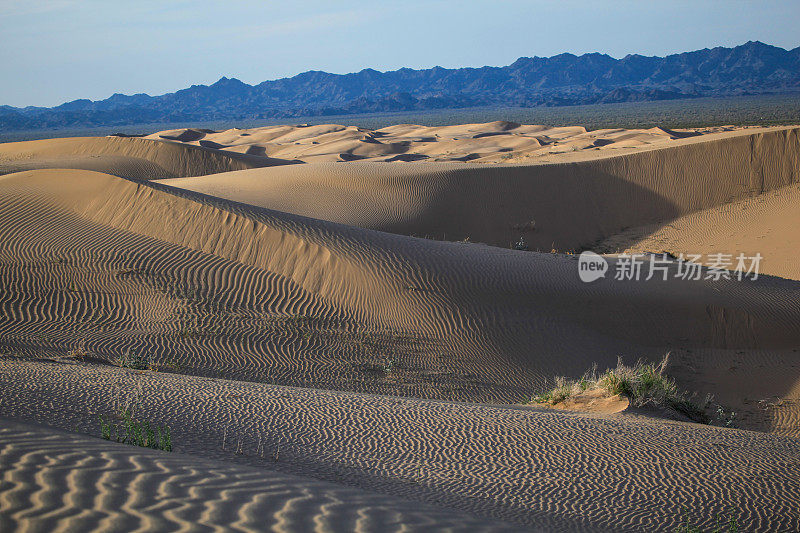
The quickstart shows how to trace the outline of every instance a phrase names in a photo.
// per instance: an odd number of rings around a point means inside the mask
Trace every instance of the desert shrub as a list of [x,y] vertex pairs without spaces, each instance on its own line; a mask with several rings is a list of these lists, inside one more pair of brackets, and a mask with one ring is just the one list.
[[[710,404],[710,398],[704,407],[693,401],[693,396],[680,389],[674,380],[665,375],[665,370],[669,360],[667,353],[659,364],[638,362],[633,366],[627,366],[619,359],[616,367],[609,369],[598,375],[596,365],[578,380],[571,380],[561,377],[555,378],[555,387],[532,397],[530,403],[536,403],[554,405],[588,390],[598,389],[610,396],[619,395],[627,397],[631,405],[639,407],[649,405],[674,410],[697,422],[710,423],[711,419],[704,409]],[[726,413],[724,409],[718,406],[716,420],[727,427],[732,427],[735,413]]]
[[641,406],[649,404],[662,405],[677,401],[682,398],[682,394],[673,380],[663,374],[668,361],[668,353],[658,365],[640,362],[632,367],[625,366],[620,358],[616,368],[607,370],[596,382],[598,387],[605,390],[611,395],[619,394],[628,397],[632,404],[636,406]]
[[114,362],[117,366],[137,370],[145,370],[150,368],[150,358],[148,354],[141,352],[132,354],[130,350],[126,350],[125,354],[121,357],[116,359]]

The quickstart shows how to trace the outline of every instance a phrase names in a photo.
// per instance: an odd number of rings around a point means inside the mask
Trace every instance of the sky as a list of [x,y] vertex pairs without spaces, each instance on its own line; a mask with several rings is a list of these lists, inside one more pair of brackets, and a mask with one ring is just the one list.
[[735,46],[753,39],[788,49],[800,46],[800,0],[672,0],[656,2],[648,0],[404,0],[334,1],[176,0],[103,0],[0,0],[0,105],[27,106],[51,106],[80,98],[103,99],[115,93],[157,95],[198,84],[211,84],[224,75],[252,84],[313,70],[344,73],[370,68],[383,71],[406,67],[415,68],[508,65],[521,56],[550,56],[565,52],[575,53],[600,52],[619,58],[631,53],[662,55],[717,46]]

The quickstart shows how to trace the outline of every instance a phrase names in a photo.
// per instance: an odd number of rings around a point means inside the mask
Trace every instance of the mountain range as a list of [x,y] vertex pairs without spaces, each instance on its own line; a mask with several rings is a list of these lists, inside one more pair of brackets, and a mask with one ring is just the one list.
[[292,77],[249,85],[237,79],[224,77],[212,85],[197,85],[160,96],[116,94],[100,102],[81,99],[50,108],[0,106],[0,128],[7,131],[49,128],[222,120],[238,120],[491,106],[514,107],[553,106],[789,92],[800,91],[800,47],[789,50],[755,41],[731,48],[719,47],[659,57],[632,55],[619,59],[600,53],[577,55],[565,53],[550,57],[521,57],[509,66],[447,69],[440,67],[417,70],[407,68],[386,72],[369,69],[344,75],[312,70]]

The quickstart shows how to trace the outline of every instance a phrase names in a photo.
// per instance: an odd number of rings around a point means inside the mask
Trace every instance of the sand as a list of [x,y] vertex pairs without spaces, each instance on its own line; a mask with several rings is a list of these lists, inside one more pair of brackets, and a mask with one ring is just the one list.
[[352,163],[297,165],[171,180],[163,183],[241,202],[330,221],[389,232],[452,241],[465,240],[508,248],[522,237],[531,250],[564,252],[585,249],[630,228],[663,223],[678,217],[799,182],[800,128],[772,128],[743,130],[677,140],[662,149],[647,148],[628,155],[592,159],[580,158],[569,163],[542,165],[484,165],[461,163],[378,164]]
[[403,499],[265,469],[199,458],[195,455],[171,454],[109,442],[85,436],[2,420],[0,424],[0,479],[2,508],[0,526],[3,531],[197,531],[210,529],[289,532],[304,531],[514,531],[519,529],[495,520],[489,521]]
[[677,256],[701,255],[697,262],[708,265],[713,264],[712,255],[721,252],[737,257],[740,253],[750,257],[760,254],[765,256],[761,263],[760,272],[800,281],[800,266],[796,252],[800,247],[800,186],[796,183],[757,196],[721,205],[680,217],[665,225],[638,227],[611,237],[600,245],[598,249],[634,254],[649,251],[657,252],[664,251]]
[[680,139],[713,133],[747,130],[741,127],[698,128],[687,130],[670,130],[658,127],[649,129],[604,129],[588,131],[582,126],[552,127],[541,125],[525,125],[504,121],[433,127],[402,124],[375,130],[333,124],[313,125],[287,125],[219,131],[194,129],[182,129],[157,132],[145,138],[161,141],[174,141],[234,153],[250,154],[311,163],[351,161],[376,162],[431,162],[442,161],[488,163],[525,163],[568,161],[574,157],[593,158],[632,152],[651,147],[665,147]]
[[254,157],[198,147],[180,146],[170,143],[160,143],[138,138],[108,137],[99,138],[89,137],[85,138],[67,138],[5,143],[0,144],[0,175],[20,171],[45,168],[71,168],[106,172],[123,177],[144,180],[202,175],[211,172],[219,172],[282,164],[287,162],[264,157]]
[[[425,511],[396,503],[408,522],[423,530],[426,513],[467,512],[478,527],[483,519],[548,530],[648,530],[676,524],[686,503],[694,521],[706,524],[728,503],[746,530],[798,529],[797,439],[800,434],[800,289],[792,264],[798,176],[798,127],[714,132],[585,156],[554,164],[480,164],[464,162],[327,162],[251,168],[261,156],[229,157],[229,149],[189,146],[187,142],[121,138],[53,140],[0,145],[7,174],[0,177],[0,382],[0,417],[98,435],[97,414],[117,412],[120,397],[142,392],[141,415],[172,425],[182,459],[164,471],[180,470],[189,456],[318,479],[436,507]],[[662,420],[606,406],[591,415],[515,407],[560,375],[577,377],[596,363],[600,369],[639,359],[657,361],[671,351],[668,373],[683,387],[735,411],[738,430]],[[577,255],[549,252],[589,246],[660,252],[690,248],[761,251],[767,272],[756,280],[680,280],[672,260],[668,279],[579,281]],[[152,369],[136,373],[110,364],[128,353],[146,355]],[[288,128],[278,138],[300,143],[307,128]],[[264,449],[266,438],[289,455],[275,462]],[[521,128],[495,123],[488,140]],[[226,441],[228,432],[249,448],[243,456]],[[404,125],[384,132],[398,137],[419,135]],[[535,252],[508,248],[521,235]],[[310,139],[343,133],[317,126]],[[312,509],[322,505],[325,489],[314,489]],[[40,461],[33,469],[46,478],[53,469]],[[13,427],[9,435],[50,430]],[[32,495],[19,508],[41,505]],[[612,273],[622,259],[608,255]]]
[[[708,528],[717,513],[732,513],[744,531],[793,531],[800,527],[800,450],[795,439],[744,431],[636,417],[601,417],[543,409],[467,404],[286,387],[63,363],[4,361],[0,363],[3,416],[35,421],[81,432],[93,432],[97,415],[114,412],[116,406],[138,397],[139,410],[155,421],[170,421],[177,453],[265,469],[267,475],[282,478],[271,471],[352,485],[368,493],[383,493],[407,502],[398,511],[413,509],[411,502],[421,502],[417,515],[422,520],[431,504],[461,512],[465,521],[478,517],[542,531],[673,531],[678,525],[684,505],[692,522]],[[170,505],[156,500],[158,482],[145,477],[137,483],[150,490],[130,489],[133,509]],[[319,502],[327,496],[320,483],[295,506],[317,516]],[[190,461],[161,453],[161,472],[179,477]],[[57,473],[61,453],[38,468],[40,478]],[[212,488],[195,498],[208,498],[212,510],[224,481],[212,481]],[[363,493],[342,512],[356,515],[365,504]],[[81,479],[76,473],[74,483],[96,493],[96,478]],[[196,477],[209,476],[202,460],[192,466]],[[118,466],[108,465],[109,477],[125,479]],[[97,440],[93,447],[110,450],[111,444]],[[130,453],[135,464],[138,449],[128,447]],[[66,513],[61,499],[55,507]]]

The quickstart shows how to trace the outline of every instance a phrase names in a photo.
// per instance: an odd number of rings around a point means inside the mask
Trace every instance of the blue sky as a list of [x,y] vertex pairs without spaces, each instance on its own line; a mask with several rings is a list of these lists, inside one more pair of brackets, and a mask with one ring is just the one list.
[[715,46],[733,46],[753,39],[790,49],[800,45],[800,2],[796,0],[671,0],[658,2],[647,0],[499,0],[309,1],[281,2],[242,0],[208,1],[199,0],[139,1],[52,0],[48,2],[0,0],[0,63],[3,69],[0,104],[50,106],[79,98],[103,99],[116,92],[161,94],[199,83],[212,83],[224,75],[253,83],[313,70],[343,73],[369,68],[391,70],[406,66],[413,68],[506,65],[521,56],[548,56],[564,52],[581,53],[599,51],[619,58],[629,53],[660,55]]

